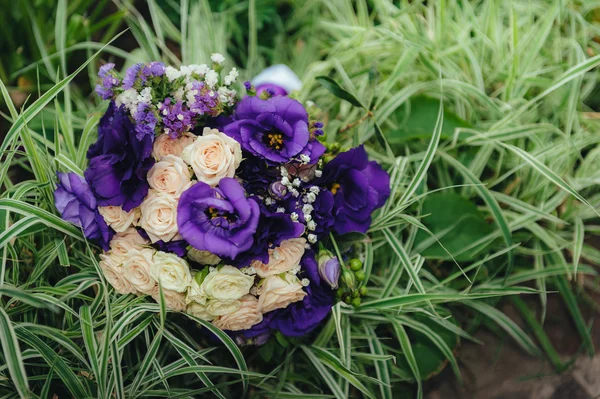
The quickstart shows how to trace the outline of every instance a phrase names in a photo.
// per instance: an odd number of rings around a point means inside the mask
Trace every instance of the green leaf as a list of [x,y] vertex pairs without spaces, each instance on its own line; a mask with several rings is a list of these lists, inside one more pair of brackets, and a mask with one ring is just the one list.
[[438,192],[427,196],[423,202],[422,211],[424,217],[420,220],[437,238],[443,247],[424,231],[420,229],[415,238],[415,252],[420,252],[422,256],[445,259],[449,258],[446,250],[452,254],[458,262],[470,260],[484,248],[482,246],[463,252],[464,248],[493,231],[492,227],[486,222],[483,214],[479,211],[474,203],[455,193],[449,192]]
[[341,99],[345,100],[349,102],[356,107],[365,108],[365,106],[352,94],[340,86],[335,80],[328,76],[322,75],[314,78],[329,91],[335,96]]
[[[410,110],[405,107],[398,108],[395,115],[398,120],[402,121],[402,125],[397,129],[388,132],[387,137],[390,144],[395,145],[411,140],[420,139],[430,140],[436,125],[436,117],[439,111],[440,100],[424,96],[415,96],[410,99]],[[440,138],[445,140],[453,138],[454,133],[457,128],[471,128],[470,124],[453,113],[443,108],[443,125],[440,132]],[[470,136],[465,133],[459,133],[458,139]]]
[[26,398],[30,397],[28,381],[21,354],[21,350],[14,330],[11,322],[8,316],[2,307],[0,307],[0,343],[2,347],[4,358],[8,367],[10,378],[17,391],[21,397]]

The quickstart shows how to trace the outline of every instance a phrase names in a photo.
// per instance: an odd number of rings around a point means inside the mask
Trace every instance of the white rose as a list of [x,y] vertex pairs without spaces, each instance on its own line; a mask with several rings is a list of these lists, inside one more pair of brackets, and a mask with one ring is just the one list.
[[155,281],[160,283],[164,289],[180,292],[185,292],[190,285],[192,278],[188,264],[181,258],[174,254],[158,251],[157,250],[152,259],[152,263],[150,269],[150,275]]
[[235,312],[240,309],[241,303],[238,299],[228,300],[223,300],[213,299],[208,302],[206,309],[208,313],[214,316],[220,316],[228,314]]
[[123,264],[123,271],[125,276],[137,291],[146,294],[151,294],[157,282],[150,276],[150,268],[152,263],[153,249],[141,247],[137,249],[133,249],[126,254]]
[[140,206],[141,212],[140,226],[144,229],[153,243],[160,240],[167,242],[173,239],[178,235],[177,216],[177,212],[178,200],[175,196],[159,192],[151,189],[149,193]]
[[274,275],[269,277],[262,281],[258,289],[259,299],[258,298],[259,307],[262,313],[266,313],[276,309],[285,308],[292,303],[302,300],[306,294],[303,290],[303,286],[300,280],[294,275],[287,273],[283,275]]
[[136,293],[136,290],[130,282],[125,278],[119,256],[108,252],[100,255],[100,259],[99,266],[102,270],[106,279],[113,287],[116,291],[122,294]]
[[[164,297],[167,308],[178,312],[183,311],[186,307],[185,300],[185,296],[183,293],[166,289],[163,288],[162,292]],[[153,291],[151,297],[158,303],[160,303],[160,293],[159,288],[160,287],[156,286]]]
[[148,243],[137,231],[137,230],[133,228],[129,228],[123,232],[114,235],[110,243],[111,252],[115,255],[120,256],[122,259],[132,250],[140,248],[143,245]]
[[171,155],[180,156],[184,148],[193,143],[196,137],[193,133],[188,132],[177,138],[171,138],[169,134],[164,133],[158,136],[154,141],[152,155],[159,162],[164,156]]
[[190,185],[191,179],[191,174],[189,169],[182,159],[174,155],[165,155],[159,162],[155,163],[148,173],[147,178],[150,187],[155,190],[164,193],[178,196]]
[[239,143],[233,139],[215,129],[204,128],[203,135],[197,138],[194,143],[185,147],[181,155],[184,161],[190,165],[199,181],[203,182],[211,186],[216,186],[222,177],[234,177],[235,171],[239,165],[242,159],[241,148]]
[[123,232],[133,225],[134,226],[138,223],[140,215],[139,208],[135,208],[126,213],[121,206],[101,206],[97,209],[106,222],[115,232],[119,233]]
[[191,302],[187,307],[185,311],[187,313],[198,318],[209,321],[214,319],[215,316],[209,313],[205,304],[201,304],[196,302]]
[[236,268],[231,266],[225,266],[215,269],[207,275],[202,284],[203,289],[211,299],[228,300],[238,299],[248,293],[254,282],[254,277],[246,275],[241,272]]
[[199,250],[195,248],[190,248],[187,253],[188,258],[193,261],[202,265],[216,265],[222,260],[218,256],[213,254],[208,251],[203,250]]
[[262,321],[263,316],[258,307],[258,301],[253,295],[245,295],[239,300],[241,304],[240,308],[236,311],[219,317],[213,321],[214,325],[223,330],[237,331],[248,329]]
[[293,238],[281,242],[280,246],[273,249],[269,249],[269,259],[267,265],[258,260],[251,263],[259,277],[267,277],[272,275],[284,273],[290,270],[299,264],[305,250],[306,239],[302,238]]

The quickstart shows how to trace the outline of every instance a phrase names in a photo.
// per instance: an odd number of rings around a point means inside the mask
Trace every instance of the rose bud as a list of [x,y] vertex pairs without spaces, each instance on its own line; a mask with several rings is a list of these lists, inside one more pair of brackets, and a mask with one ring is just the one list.
[[341,270],[339,260],[330,252],[325,250],[321,250],[318,259],[319,263],[318,267],[318,271],[321,278],[334,289],[338,288],[338,282]]
[[288,191],[287,187],[279,181],[276,181],[269,186],[269,193],[275,198],[280,200],[285,198],[284,197],[287,195]]

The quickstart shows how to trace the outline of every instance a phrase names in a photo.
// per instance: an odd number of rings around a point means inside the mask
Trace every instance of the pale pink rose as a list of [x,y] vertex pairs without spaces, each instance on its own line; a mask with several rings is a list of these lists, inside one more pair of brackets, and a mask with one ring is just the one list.
[[286,165],[287,171],[290,176],[289,178],[291,182],[295,176],[304,182],[308,182],[314,178],[316,169],[316,164],[295,164],[291,163]]
[[245,275],[235,267],[226,265],[221,267],[216,268],[206,276],[201,285],[203,290],[210,299],[225,300],[236,300],[248,293],[254,282],[254,276]]
[[258,290],[259,297],[258,302],[259,308],[262,313],[266,313],[276,309],[285,308],[292,303],[302,300],[306,294],[303,290],[303,286],[298,278],[294,274],[287,273],[283,275],[274,275],[267,278],[260,283]]
[[263,316],[258,307],[258,301],[253,295],[246,295],[239,299],[241,306],[237,311],[219,317],[213,321],[214,325],[223,330],[239,331],[248,329],[262,321]]
[[177,156],[173,155],[166,155],[159,162],[155,163],[148,173],[147,178],[150,188],[163,193],[174,195],[178,197],[189,185],[191,181],[191,173],[185,162]]
[[153,145],[153,150],[152,154],[155,159],[159,162],[164,156],[171,155],[180,156],[183,149],[189,145],[194,141],[196,137],[193,133],[188,132],[176,139],[171,138],[168,134],[162,134],[157,137],[156,138]]
[[130,228],[122,232],[114,235],[110,243],[111,252],[116,255],[122,257],[122,260],[129,251],[137,249],[144,245],[150,243],[140,235],[135,228]]
[[101,206],[97,209],[106,222],[115,232],[120,233],[128,229],[129,227],[137,225],[140,215],[139,208],[135,208],[127,212],[123,210],[121,206]]
[[149,271],[150,275],[156,282],[160,282],[163,288],[174,291],[181,292],[185,292],[191,284],[192,278],[188,264],[181,258],[174,254],[160,251],[156,251],[153,255],[151,266]]
[[208,313],[206,305],[195,302],[190,302],[186,308],[185,313],[187,313],[198,318],[209,321],[214,319],[214,315]]
[[242,159],[241,148],[239,143],[233,139],[215,129],[205,128],[202,136],[199,136],[192,144],[185,147],[181,155],[184,161],[191,166],[198,180],[212,186],[216,186],[222,177],[234,177],[235,171],[239,165]]
[[202,265],[209,265],[213,266],[218,264],[222,260],[218,256],[213,254],[208,251],[203,250],[199,250],[195,248],[190,248],[187,253],[187,257],[191,260]]
[[136,293],[136,289],[132,285],[125,276],[123,272],[123,267],[120,262],[120,257],[109,252],[100,255],[100,259],[99,266],[102,270],[107,281],[112,285],[115,290],[121,294],[125,294]]
[[139,247],[140,248],[130,250],[124,257],[123,268],[124,275],[136,290],[144,294],[151,294],[157,282],[150,276],[150,268],[153,262],[152,257],[154,252],[155,251],[149,248]]
[[267,265],[258,260],[252,262],[251,266],[256,270],[256,274],[261,277],[267,277],[272,275],[284,273],[290,270],[299,264],[305,250],[306,239],[302,238],[293,238],[281,242],[280,246],[273,249],[269,249],[269,259]]
[[[166,305],[168,309],[179,312],[184,311],[186,307],[185,298],[185,294],[176,291],[168,290],[163,288],[162,290]],[[158,303],[160,303],[160,297],[159,288],[160,287],[156,286],[151,293],[151,297]]]
[[241,302],[237,299],[229,300],[224,300],[212,299],[207,302],[206,309],[208,313],[216,317],[232,313],[238,310],[241,306]]
[[155,190],[150,190],[147,197],[145,198],[140,207],[141,213],[140,225],[148,235],[153,244],[161,239],[166,242],[171,240],[178,236],[177,215],[178,198],[173,195],[162,193]]

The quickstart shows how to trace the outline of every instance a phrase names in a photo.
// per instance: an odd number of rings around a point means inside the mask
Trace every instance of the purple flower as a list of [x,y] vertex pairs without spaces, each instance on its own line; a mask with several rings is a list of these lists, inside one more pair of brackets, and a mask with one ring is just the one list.
[[101,119],[98,130],[98,139],[89,149],[87,155],[90,160],[89,166],[84,174],[96,198],[98,205],[105,206],[111,205],[122,206],[124,210],[128,211],[141,204],[148,191],[148,184],[146,180],[147,173],[154,163],[154,159],[151,156],[154,134],[147,134],[138,140],[134,125],[130,120],[124,107],[117,108],[114,102],[111,102],[105,114]]
[[318,269],[319,275],[323,281],[329,285],[333,289],[338,289],[338,282],[341,270],[339,261],[337,257],[330,252],[322,249],[319,253],[318,265]]
[[154,61],[144,65],[141,69],[140,77],[142,84],[146,83],[148,79],[155,77],[159,77],[165,74],[165,66],[162,62]]
[[134,118],[135,122],[136,138],[141,141],[146,135],[154,135],[157,122],[156,116],[148,104],[144,103],[140,103],[137,108]]
[[123,80],[123,89],[125,90],[133,87],[140,71],[143,65],[142,63],[137,63],[126,70],[125,76]]
[[362,145],[346,152],[340,153],[331,161],[325,165],[322,177],[314,183],[324,185],[330,189],[334,196],[333,214],[335,218],[333,229],[339,234],[354,232],[366,233],[371,223],[371,215],[374,210],[382,206],[390,195],[390,183],[389,176],[376,161],[369,162],[365,149]]
[[220,111],[219,106],[219,96],[215,91],[206,86],[204,82],[194,81],[192,84],[192,88],[189,93],[193,93],[194,102],[189,104],[190,110],[194,113],[200,115],[209,115],[214,116],[218,115]]
[[102,85],[98,84],[95,88],[95,92],[104,100],[112,98],[114,94],[114,87],[117,87],[121,81],[115,76],[111,72],[116,64],[108,63],[100,67],[98,75],[102,80]]
[[262,92],[266,91],[271,96],[287,96],[289,93],[282,87],[275,84],[269,83],[265,83],[258,85],[256,88],[256,96],[260,96]]
[[225,263],[240,267],[248,266],[254,260],[259,260],[264,263],[268,263],[269,257],[268,250],[279,246],[281,242],[288,239],[300,237],[304,231],[304,227],[301,223],[293,222],[288,214],[269,211],[266,206],[260,204],[260,218],[253,239],[254,244],[247,250],[239,255],[235,260],[229,259],[224,259]]
[[265,100],[255,97],[245,97],[237,106],[234,117],[235,121],[225,127],[224,132],[241,143],[242,148],[254,155],[265,159],[271,163],[285,163],[298,158],[302,155],[306,155],[310,157],[311,162],[315,162],[325,152],[325,147],[319,142],[315,140],[311,141],[308,123],[308,114],[302,105],[297,101],[285,96],[277,96]]
[[242,152],[242,159],[243,159],[237,172],[238,177],[242,180],[244,187],[249,194],[254,195],[259,195],[263,196],[268,194],[268,188],[271,182],[275,181],[278,176],[278,171],[274,168],[270,168],[265,160],[254,156],[246,152]]
[[164,131],[169,134],[172,138],[176,138],[180,136],[193,128],[192,119],[193,113],[184,106],[181,100],[171,105],[171,99],[167,98],[159,107],[159,110],[162,116],[162,120],[164,127]]
[[59,183],[55,192],[55,205],[64,220],[74,224],[82,228],[85,236],[89,239],[99,244],[104,250],[108,250],[113,231],[107,225],[105,221],[98,211],[96,200],[86,181],[80,176],[74,173],[62,173],[58,172]]
[[226,257],[234,259],[241,253],[251,248],[254,243],[253,236],[256,231],[260,214],[259,205],[253,198],[246,198],[244,188],[233,178],[222,178],[217,188],[212,188],[201,181],[182,193],[179,204],[177,220],[179,231],[183,238],[195,248],[201,250],[207,250],[221,257]]
[[[316,235],[319,240],[326,236],[331,232],[334,221],[333,207],[334,205],[334,195],[328,190],[321,187],[312,205],[313,209],[311,216],[315,224],[315,229],[309,232]],[[294,197],[288,196],[284,203],[287,213],[295,212],[299,217],[299,221],[306,224],[307,222],[304,217],[303,208],[305,204],[302,200],[302,197]],[[309,192],[311,187],[316,187],[312,185],[306,188]]]

